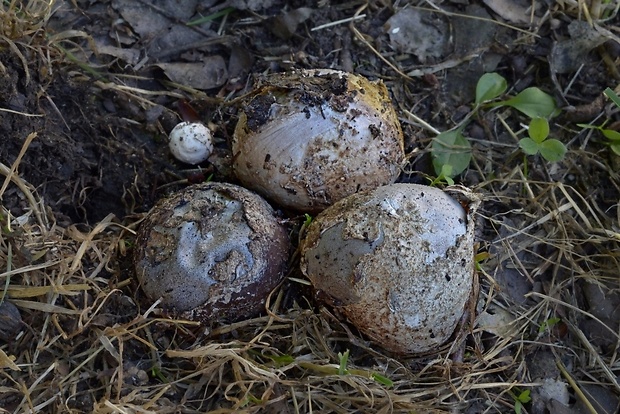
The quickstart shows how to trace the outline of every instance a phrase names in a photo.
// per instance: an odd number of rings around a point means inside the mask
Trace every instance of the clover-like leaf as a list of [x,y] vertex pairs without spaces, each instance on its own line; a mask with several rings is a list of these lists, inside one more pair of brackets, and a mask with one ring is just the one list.
[[548,137],[549,133],[549,126],[548,121],[544,118],[537,117],[532,119],[529,125],[528,130],[528,134],[531,139],[540,144]]
[[496,73],[484,73],[479,80],[476,87],[476,94],[475,103],[478,104],[496,98],[506,91],[507,87],[506,79]]
[[531,87],[524,90],[514,97],[501,103],[501,104],[513,107],[531,118],[548,118],[556,114],[558,110],[554,98],[536,87]]
[[563,143],[556,139],[548,139],[539,144],[540,148],[539,150],[541,154],[547,161],[552,162],[556,162],[561,160],[565,155],[567,151],[566,147]]
[[515,404],[514,408],[515,414],[521,414],[522,412],[523,407],[523,403],[522,402],[517,400],[516,402],[515,400]]
[[519,140],[519,147],[528,155],[534,155],[538,153],[540,149],[540,145],[537,142],[530,138],[523,138]]

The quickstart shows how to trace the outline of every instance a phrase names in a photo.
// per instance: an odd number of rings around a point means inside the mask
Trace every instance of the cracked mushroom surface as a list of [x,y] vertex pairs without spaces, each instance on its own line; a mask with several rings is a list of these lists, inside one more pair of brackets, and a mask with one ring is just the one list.
[[373,341],[390,351],[399,354],[422,353],[437,349],[453,335],[472,293],[474,268],[474,221],[472,216],[479,202],[476,196],[463,187],[453,186],[445,192],[436,188],[413,184],[393,184],[350,196],[329,207],[314,219],[301,246],[301,269],[313,284],[320,298],[333,307]]
[[399,174],[404,155],[402,131],[385,85],[380,81],[372,82],[361,76],[333,70],[305,70],[290,73],[276,74],[263,78],[251,99],[243,107],[234,134],[232,147],[235,173],[243,185],[286,208],[307,212],[318,212],[337,201],[351,194],[394,182]]
[[164,307],[183,317],[204,322],[233,321],[255,316],[263,310],[267,296],[280,282],[284,274],[290,249],[290,243],[287,230],[277,219],[271,206],[257,194],[232,184],[212,182],[190,186],[159,202],[146,217],[138,232],[134,261],[138,279],[145,294],[152,300],[160,298]]

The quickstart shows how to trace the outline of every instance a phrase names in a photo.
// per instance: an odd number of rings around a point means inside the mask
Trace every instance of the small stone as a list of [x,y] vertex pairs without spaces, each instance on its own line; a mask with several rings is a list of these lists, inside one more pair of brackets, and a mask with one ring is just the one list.
[[7,301],[3,301],[0,305],[0,339],[7,342],[15,338],[19,332],[22,325],[22,319],[18,308],[13,304]]

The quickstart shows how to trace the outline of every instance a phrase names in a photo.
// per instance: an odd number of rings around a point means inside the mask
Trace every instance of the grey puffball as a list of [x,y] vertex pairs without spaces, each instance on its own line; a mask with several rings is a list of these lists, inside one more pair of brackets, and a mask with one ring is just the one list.
[[333,70],[304,70],[290,73],[275,74],[261,80],[250,100],[243,106],[234,134],[232,147],[235,173],[243,185],[286,208],[306,212],[318,212],[337,201],[358,191],[393,183],[399,175],[404,156],[402,131],[386,87],[381,81],[372,82],[361,76]]
[[472,216],[479,203],[478,198],[464,187],[454,186],[445,192],[436,188],[412,184],[393,184],[349,196],[325,210],[314,219],[301,246],[301,268],[325,302],[332,306],[372,340],[389,351],[399,354],[423,353],[437,349],[451,337],[461,318],[472,293],[474,268],[474,221]]
[[206,322],[238,320],[255,316],[263,310],[267,296],[281,281],[285,271],[290,249],[290,243],[287,230],[277,219],[273,210],[266,201],[253,192],[231,184],[211,182],[188,187],[159,202],[146,217],[139,230],[136,242],[134,262],[138,279],[145,294],[152,300],[161,299],[161,304],[182,317]]

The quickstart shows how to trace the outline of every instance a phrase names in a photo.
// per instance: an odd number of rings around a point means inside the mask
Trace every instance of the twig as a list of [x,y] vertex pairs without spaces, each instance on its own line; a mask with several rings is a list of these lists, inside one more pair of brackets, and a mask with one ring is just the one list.
[[340,24],[362,19],[366,17],[366,14],[362,14],[358,15],[355,15],[352,17],[347,18],[331,22],[318,26],[312,28],[311,31],[316,31],[335,26]]
[[579,398],[584,404],[588,410],[592,414],[598,414],[596,410],[592,405],[578,385],[567,371],[564,365],[559,358],[556,358],[556,364],[561,372],[563,377],[567,380]]

